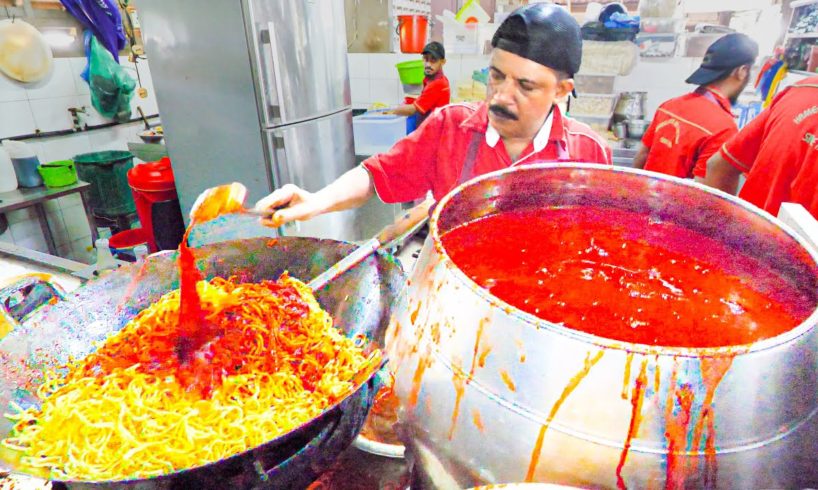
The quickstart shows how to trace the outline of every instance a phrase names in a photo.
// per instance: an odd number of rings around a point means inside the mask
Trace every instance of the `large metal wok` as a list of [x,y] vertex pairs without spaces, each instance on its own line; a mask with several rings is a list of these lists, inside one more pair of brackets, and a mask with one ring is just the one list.
[[[120,329],[137,313],[167,292],[179,286],[175,252],[151,257],[141,268],[135,265],[124,267],[86,285],[65,300],[36,312],[0,342],[0,408],[6,413],[11,401],[26,408],[38,402],[32,393],[45,369],[58,365],[70,357],[79,358],[91,352],[94,344]],[[380,371],[373,374],[349,396],[317,417],[298,428],[260,446],[217,462],[151,479],[105,482],[61,482],[66,488],[144,489],[243,488],[302,488],[317,477],[349,445],[360,430],[382,381]],[[196,250],[199,268],[209,278],[216,276],[237,276],[242,282],[276,278],[285,270],[298,279],[309,280],[354,250],[355,245],[329,240],[287,237],[272,243],[265,237],[211,244]],[[400,267],[390,256],[380,253],[372,256],[315,294],[320,303],[334,318],[337,326],[349,335],[364,334],[377,343],[381,340],[389,318],[391,303],[406,280]],[[12,471],[19,470],[12,455],[0,450],[0,464]],[[9,436],[12,424],[4,418],[0,422],[0,439]]]

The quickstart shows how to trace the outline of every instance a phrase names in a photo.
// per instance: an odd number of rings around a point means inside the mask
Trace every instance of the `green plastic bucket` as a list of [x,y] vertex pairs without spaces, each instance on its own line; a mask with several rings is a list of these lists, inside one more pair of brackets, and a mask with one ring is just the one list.
[[396,68],[398,69],[400,79],[403,84],[416,85],[422,84],[425,76],[424,69],[424,64],[423,60],[413,60],[411,61],[407,61],[396,64]]
[[60,160],[39,165],[38,171],[47,187],[52,188],[68,186],[77,182],[78,178],[75,166],[73,160]]
[[131,191],[127,181],[127,173],[133,166],[133,154],[126,151],[104,151],[81,154],[74,157],[74,162],[80,179],[91,184],[91,188],[89,192],[89,203],[92,213],[97,216],[116,217],[136,213],[135,205]]

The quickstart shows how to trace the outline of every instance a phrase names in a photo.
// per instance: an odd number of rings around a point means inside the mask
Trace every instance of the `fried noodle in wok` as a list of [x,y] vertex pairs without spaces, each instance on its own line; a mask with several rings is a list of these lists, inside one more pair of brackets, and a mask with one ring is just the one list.
[[322,309],[307,286],[285,274],[279,280],[240,284],[230,279],[217,278],[196,284],[204,311],[221,333],[203,348],[191,362],[180,366],[174,352],[180,298],[178,290],[165,294],[85,358],[48,377],[38,392],[43,406],[7,416],[16,420],[14,433],[2,445],[20,452],[21,464],[46,470],[51,479],[93,481],[146,478],[217,461],[264,443],[308,421],[350,393],[362,373],[371,372],[380,364],[380,351],[365,355],[362,338],[349,339],[334,327],[330,315]]

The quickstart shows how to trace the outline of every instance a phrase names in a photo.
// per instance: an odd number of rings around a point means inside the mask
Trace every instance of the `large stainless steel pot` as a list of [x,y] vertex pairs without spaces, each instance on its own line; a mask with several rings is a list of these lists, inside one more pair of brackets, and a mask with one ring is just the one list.
[[[41,382],[42,371],[63,362],[70,356],[80,358],[94,349],[93,342],[102,341],[163,294],[179,286],[175,252],[150,257],[142,268],[133,265],[121,268],[80,288],[63,301],[39,311],[0,341],[0,406],[5,412],[11,401],[25,407],[38,403],[31,390]],[[354,393],[297,429],[255,448],[223,460],[157,478],[111,482],[63,482],[68,489],[120,489],[261,488],[302,488],[328,467],[358,434],[381,383],[380,376],[373,374]],[[209,278],[216,276],[237,276],[240,280],[255,282],[265,279],[275,279],[285,270],[298,279],[309,280],[356,249],[355,245],[329,240],[283,237],[273,244],[266,238],[238,240],[206,245],[196,250],[198,268]],[[333,317],[337,326],[349,335],[363,334],[377,343],[382,342],[394,298],[405,283],[405,277],[399,265],[388,255],[378,252],[316,293],[319,302]],[[0,450],[0,468],[15,470],[13,454]],[[0,421],[0,438],[7,437],[13,425],[3,417]]]
[[[397,313],[386,338],[402,409],[400,417],[410,441],[410,449],[427,473],[439,475],[444,469],[461,487],[475,484],[532,481],[596,487],[724,487],[745,488],[801,486],[818,483],[818,444],[813,442],[818,397],[816,312],[812,306],[803,311],[811,315],[801,326],[774,338],[738,348],[663,348],[612,341],[555,325],[509,306],[476,285],[451,262],[439,239],[449,230],[478,217],[521,208],[580,205],[631,210],[680,225],[719,240],[795,285],[814,304],[818,303],[818,257],[789,228],[767,214],[735,198],[688,181],[635,170],[583,164],[531,165],[482,176],[456,189],[440,202],[431,220],[431,231],[408,287],[394,309]],[[694,395],[688,425],[682,425],[679,392]],[[676,439],[677,449],[669,459],[669,438]],[[732,271],[753,279],[753,270]],[[629,431],[633,435],[629,449],[624,448]]]

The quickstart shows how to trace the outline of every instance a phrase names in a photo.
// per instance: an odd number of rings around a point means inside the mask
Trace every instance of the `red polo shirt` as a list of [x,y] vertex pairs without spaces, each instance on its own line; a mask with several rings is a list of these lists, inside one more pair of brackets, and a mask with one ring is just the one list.
[[737,132],[737,126],[732,115],[730,101],[720,93],[710,88],[700,88],[693,92],[667,101],[659,107],[652,122],[642,140],[643,144],[650,149],[644,169],[684,178],[704,177],[707,160],[718,151],[722,144]]
[[479,143],[475,157],[473,175],[479,175],[525,163],[567,161],[611,164],[611,151],[604,141],[586,125],[562,116],[558,107],[554,107],[551,129],[543,148],[536,152],[533,140],[515,163],[513,163],[500,138],[492,147],[487,140],[488,120],[487,103],[478,104],[453,104],[437,110],[415,131],[394,145],[388,152],[369,158],[362,164],[372,175],[376,191],[381,200],[387,203],[405,202],[423,198],[430,189],[438,201],[457,185],[471,142],[478,138]]
[[437,108],[447,105],[450,101],[450,88],[449,81],[441,69],[439,72],[432,77],[425,77],[423,81],[423,88],[421,94],[413,103],[420,116],[418,122],[421,122]]
[[747,179],[739,194],[742,198],[776,216],[783,201],[802,204],[814,217],[818,218],[818,75],[804,80],[786,89],[776,96],[771,106],[754,119],[721,148],[721,155],[738,169],[747,174]]

